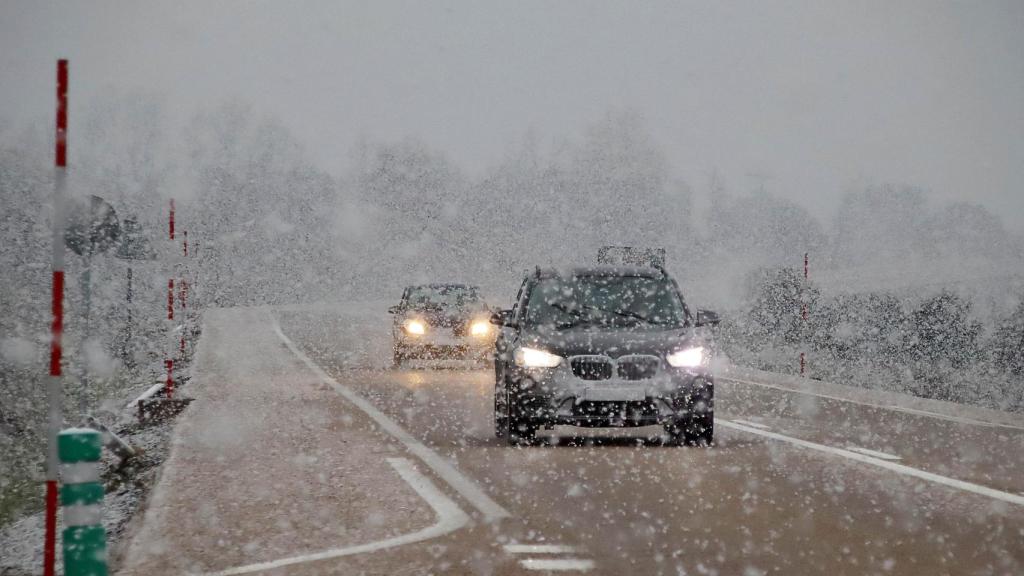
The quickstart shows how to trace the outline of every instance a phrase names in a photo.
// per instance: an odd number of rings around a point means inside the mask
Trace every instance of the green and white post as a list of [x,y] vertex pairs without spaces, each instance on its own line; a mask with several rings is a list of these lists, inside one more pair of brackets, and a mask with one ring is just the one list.
[[60,491],[64,528],[62,536],[65,576],[108,576],[105,528],[102,523],[102,502],[104,494],[104,487],[101,481],[99,463],[102,451],[102,437],[100,432],[86,428],[73,428],[60,432],[57,443],[62,483]]

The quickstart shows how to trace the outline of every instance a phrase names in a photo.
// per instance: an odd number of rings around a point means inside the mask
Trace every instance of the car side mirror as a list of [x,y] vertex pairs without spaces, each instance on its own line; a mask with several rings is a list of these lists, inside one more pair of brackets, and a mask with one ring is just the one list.
[[717,326],[720,322],[719,315],[715,312],[708,310],[696,310],[695,324],[697,327],[706,326]]
[[499,310],[491,315],[490,319],[490,323],[497,326],[502,326],[515,327],[511,310]]
[[395,305],[397,306],[392,306],[388,308],[388,313],[391,314],[397,314],[401,312],[402,310],[402,306],[400,305]]

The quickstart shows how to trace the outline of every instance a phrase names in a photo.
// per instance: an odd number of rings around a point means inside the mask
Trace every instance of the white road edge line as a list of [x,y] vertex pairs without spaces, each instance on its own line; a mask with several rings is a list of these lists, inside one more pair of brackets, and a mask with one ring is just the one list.
[[329,375],[304,353],[285,335],[273,314],[268,309],[268,315],[275,331],[284,344],[324,382],[346,399],[367,414],[383,429],[402,443],[407,449],[421,460],[480,512],[487,523],[512,516],[509,512],[493,500],[474,483],[440,455],[414,438],[392,419],[380,411],[352,389],[340,383]]
[[766,430],[770,430],[770,427],[763,424],[757,423],[739,419],[734,419],[731,421],[738,423],[755,428]]
[[901,457],[895,455],[854,446],[847,446],[846,449],[851,451],[886,460],[900,460]]
[[720,375],[717,380],[731,381],[743,384],[758,386],[797,394],[801,394],[876,408],[930,417],[964,424],[981,426],[1006,428],[1016,430],[1024,430],[1024,427],[1008,424],[978,420],[973,418],[953,416],[930,411],[908,408],[890,404],[880,404],[845,398],[837,396],[803,390],[795,389],[773,384],[758,382]]
[[882,468],[904,475],[909,476],[998,500],[1024,506],[1024,496],[998,490],[976,484],[943,476],[889,461],[848,450],[811,442],[788,436],[745,426],[728,420],[716,419],[716,424],[726,428],[730,428],[815,450],[843,457]]
[[506,544],[503,547],[506,552],[512,554],[571,554],[579,551],[576,547],[564,545],[548,544]]
[[398,473],[433,509],[437,517],[437,522],[433,525],[415,532],[375,542],[292,557],[237,567],[205,574],[208,576],[231,576],[281,568],[292,565],[376,551],[435,538],[452,532],[466,525],[469,521],[469,517],[425,476],[417,470],[409,460],[404,458],[388,458],[387,460]]
[[527,570],[550,571],[590,571],[594,566],[594,561],[587,559],[542,559],[529,558],[520,560],[520,564]]

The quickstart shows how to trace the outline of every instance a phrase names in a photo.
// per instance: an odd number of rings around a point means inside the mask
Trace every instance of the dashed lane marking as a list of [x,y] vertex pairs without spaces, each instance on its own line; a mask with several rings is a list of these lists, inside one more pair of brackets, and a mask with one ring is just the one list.
[[900,460],[901,457],[895,455],[854,446],[847,446],[846,450],[857,452],[865,455],[883,459],[884,460]]
[[433,509],[437,517],[437,522],[431,526],[412,533],[366,544],[328,550],[320,552],[242,566],[206,574],[206,576],[232,576],[281,568],[293,565],[382,550],[438,537],[454,531],[466,525],[469,521],[469,517],[425,476],[417,470],[409,460],[404,458],[388,458],[387,460],[398,473]]
[[407,449],[421,460],[479,511],[487,522],[509,517],[510,513],[491,498],[471,480],[465,476],[443,457],[417,440],[394,421],[353,390],[337,381],[329,375],[295,345],[293,341],[285,335],[276,319],[268,310],[270,321],[275,331],[284,344],[324,382],[346,399],[367,414],[382,428],[402,443]]
[[766,425],[754,422],[738,419],[734,419],[731,421],[738,423],[755,428],[764,430],[768,430],[771,428]]
[[801,394],[882,409],[929,417],[963,424],[1019,430],[1024,430],[1022,426],[985,421],[972,418],[953,416],[930,411],[910,408],[889,404],[880,404],[850,399],[842,397],[782,386],[730,377],[721,376],[718,380],[762,387],[797,394]]
[[508,544],[503,547],[506,552],[512,554],[570,554],[578,552],[578,548],[571,546],[552,544]]
[[594,561],[587,559],[579,559],[575,558],[561,559],[539,558],[528,558],[520,561],[520,565],[527,570],[548,571],[588,571],[594,568]]
[[837,448],[743,425],[732,421],[721,419],[716,419],[716,423],[722,427],[729,428],[769,438],[775,440],[869,464],[901,474],[935,483],[952,488],[1006,502],[1024,506],[1024,496],[998,490],[972,483],[943,476],[864,454],[845,449]]

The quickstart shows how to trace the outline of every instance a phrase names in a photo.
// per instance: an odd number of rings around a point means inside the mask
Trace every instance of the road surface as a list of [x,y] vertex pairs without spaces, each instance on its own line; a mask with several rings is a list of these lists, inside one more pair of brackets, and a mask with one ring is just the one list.
[[125,555],[122,574],[141,574],[160,566],[168,573],[351,574],[854,574],[1023,574],[1024,565],[1024,419],[1011,415],[914,399],[810,383],[798,391],[784,379],[739,370],[717,380],[716,445],[710,448],[661,446],[653,429],[598,431],[558,428],[536,447],[510,448],[493,435],[492,369],[458,363],[428,363],[391,370],[387,316],[376,305],[341,309],[217,311],[208,317],[194,383],[197,399],[176,432],[176,445],[150,507]]

